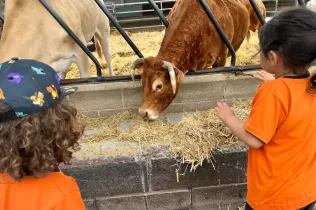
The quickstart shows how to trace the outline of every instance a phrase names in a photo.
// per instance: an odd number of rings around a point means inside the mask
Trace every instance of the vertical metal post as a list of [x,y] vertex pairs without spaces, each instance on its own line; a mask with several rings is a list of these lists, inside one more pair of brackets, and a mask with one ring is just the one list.
[[208,6],[205,0],[200,0],[200,2],[204,10],[214,25],[217,31],[227,47],[231,55],[231,66],[234,67],[235,67],[236,61],[236,56],[235,51],[232,46],[230,42],[223,31],[217,20]]
[[[161,0],[160,5],[160,7],[163,15],[163,5]],[[162,20],[161,24],[162,22],[161,26],[164,26],[164,22]],[[167,20],[166,18],[167,24],[168,26],[169,24]]]
[[159,17],[165,26],[166,27],[168,27],[169,23],[168,22],[161,11],[159,9],[156,4],[153,0],[148,0],[148,1],[151,5],[156,13]]
[[265,19],[262,14],[259,8],[258,7],[258,6],[255,1],[256,0],[249,0],[256,14],[262,25],[264,25],[266,23]]
[[97,71],[97,75],[98,79],[101,79],[102,77],[101,67],[98,61],[93,55],[90,51],[80,40],[69,27],[56,12],[46,1],[47,0],[39,0],[42,4],[55,19],[65,30],[73,39],[79,46],[90,58],[94,63],[96,66]]
[[301,6],[305,6],[305,1],[303,0],[297,0],[299,5]]
[[144,57],[137,47],[135,45],[122,28],[116,20],[107,9],[103,3],[99,0],[95,0],[95,1],[100,8],[103,12],[109,19],[120,33],[123,37],[128,43],[136,54],[137,54],[139,58],[143,58]]

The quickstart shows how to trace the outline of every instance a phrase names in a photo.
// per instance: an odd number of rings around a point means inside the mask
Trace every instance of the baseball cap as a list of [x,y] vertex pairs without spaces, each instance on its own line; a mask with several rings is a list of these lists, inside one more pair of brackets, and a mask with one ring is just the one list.
[[4,103],[10,106],[11,109],[4,112],[0,113],[0,122],[3,122],[30,115],[47,109],[61,102],[64,97],[74,92],[78,89],[77,87],[63,88],[60,87],[60,79],[57,73],[53,68],[46,64],[35,60],[12,58],[12,59],[3,63],[0,63],[0,103]]

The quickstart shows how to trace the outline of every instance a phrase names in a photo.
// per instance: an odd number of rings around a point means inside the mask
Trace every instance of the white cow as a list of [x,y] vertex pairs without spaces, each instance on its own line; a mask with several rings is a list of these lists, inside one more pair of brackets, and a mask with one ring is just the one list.
[[[38,0],[5,0],[5,21],[2,35],[0,43],[0,63],[9,60],[13,57],[17,57],[21,59],[34,59],[46,63],[54,68],[60,77],[64,79],[69,68],[72,62],[75,62],[79,68],[81,78],[90,77],[90,65],[89,58],[68,34],[50,14]],[[94,0],[46,0],[85,45],[94,37],[97,55],[103,60],[103,54],[108,65],[109,75],[113,76],[112,63],[112,59],[110,51],[110,27],[108,18],[103,13]]]
[[312,10],[310,11],[316,12],[316,0],[311,0],[307,2],[306,5],[307,9]]

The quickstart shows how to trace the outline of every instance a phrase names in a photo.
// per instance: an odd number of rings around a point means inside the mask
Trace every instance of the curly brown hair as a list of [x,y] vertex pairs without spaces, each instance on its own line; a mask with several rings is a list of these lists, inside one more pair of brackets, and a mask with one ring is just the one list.
[[[16,181],[21,181],[25,176],[42,177],[49,173],[57,170],[60,163],[71,164],[72,154],[80,148],[78,142],[84,131],[84,125],[81,124],[77,116],[77,112],[76,108],[68,103],[62,102],[44,111],[21,118],[6,122],[0,124],[0,172],[7,174]],[[0,112],[5,112],[11,108],[7,105],[0,102]]]

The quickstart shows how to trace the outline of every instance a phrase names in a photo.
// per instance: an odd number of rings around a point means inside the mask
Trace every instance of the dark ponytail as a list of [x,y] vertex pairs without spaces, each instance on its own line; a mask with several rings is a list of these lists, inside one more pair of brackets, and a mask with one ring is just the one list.
[[[270,50],[277,52],[283,59],[286,65],[292,69],[294,74],[303,74],[302,69],[305,69],[310,66],[312,62],[316,59],[316,13],[307,9],[302,7],[286,9],[276,15],[262,27],[259,37],[260,43],[260,49],[264,56],[267,57]],[[316,74],[310,79],[310,84],[307,91],[310,93],[316,94]]]

